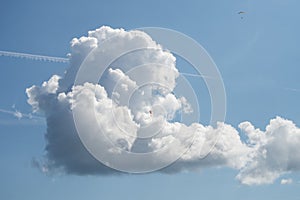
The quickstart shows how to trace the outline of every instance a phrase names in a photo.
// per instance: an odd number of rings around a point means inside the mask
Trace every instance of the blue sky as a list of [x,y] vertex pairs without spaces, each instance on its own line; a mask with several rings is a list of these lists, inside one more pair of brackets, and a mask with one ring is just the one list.
[[[193,38],[207,50],[216,63],[222,75],[227,95],[227,113],[226,122],[237,128],[240,122],[249,121],[256,127],[264,129],[270,119],[279,116],[289,119],[300,127],[299,104],[300,95],[299,68],[300,59],[298,52],[300,30],[299,25],[300,14],[298,10],[300,2],[293,0],[243,1],[233,0],[221,2],[216,0],[183,2],[179,1],[111,1],[53,1],[49,2],[35,1],[3,1],[0,10],[0,50],[63,57],[69,52],[69,44],[72,38],[86,35],[87,31],[106,25],[116,28],[131,29],[150,26],[170,28],[184,33]],[[283,177],[294,179],[291,185],[280,185],[280,179],[271,185],[253,186],[244,186],[234,179],[236,172],[231,169],[205,169],[199,172],[191,172],[168,175],[159,173],[140,175],[106,176],[83,176],[59,174],[47,176],[31,166],[31,158],[44,155],[46,125],[42,122],[23,119],[19,120],[15,117],[0,112],[0,152],[2,160],[0,167],[0,199],[102,199],[198,199],[202,198],[219,199],[241,198],[246,199],[296,199],[299,194],[300,180],[299,173],[294,172]],[[31,108],[27,103],[25,89],[35,84],[39,85],[54,74],[62,75],[68,65],[64,63],[52,63],[6,57],[0,57],[1,72],[0,77],[2,93],[0,103],[0,109],[12,110],[16,109],[25,113],[31,113]],[[243,20],[237,13],[245,10]]]

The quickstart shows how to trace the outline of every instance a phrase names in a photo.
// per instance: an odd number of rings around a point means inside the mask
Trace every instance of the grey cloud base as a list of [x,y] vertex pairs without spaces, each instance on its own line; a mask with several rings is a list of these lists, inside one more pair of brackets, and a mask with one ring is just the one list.
[[[96,142],[100,136],[96,134],[100,127],[117,149],[107,149],[107,155],[122,155],[122,151],[133,152],[139,152],[156,151],[172,144],[170,151],[166,151],[165,156],[158,158],[163,160],[175,153],[185,152],[184,153],[176,162],[159,171],[165,173],[176,173],[182,171],[200,169],[208,167],[228,167],[238,170],[237,179],[244,184],[267,184],[272,183],[283,174],[300,170],[300,129],[291,121],[277,117],[271,120],[265,131],[257,129],[249,122],[240,123],[239,127],[248,137],[247,141],[242,141],[237,130],[232,126],[220,122],[216,127],[204,126],[196,122],[188,125],[170,120],[176,118],[176,113],[187,107],[188,103],[186,99],[176,97],[172,92],[175,86],[178,75],[175,57],[156,43],[146,34],[140,31],[126,31],[122,29],[113,29],[109,27],[103,27],[89,32],[88,36],[77,39],[73,39],[71,43],[70,66],[64,78],[54,75],[40,86],[33,86],[27,89],[28,103],[32,106],[34,111],[44,113],[47,123],[46,144],[46,160],[44,164],[48,171],[54,171],[59,170],[71,174],[89,175],[98,174],[102,175],[121,174],[121,172],[108,167],[100,162],[89,153],[78,136],[72,113],[74,109],[78,109],[83,120],[87,125],[86,134],[93,133]],[[102,42],[112,37],[116,37],[118,42],[111,44],[111,48],[122,48],[122,45],[130,45],[133,41],[159,49],[158,51],[145,51],[123,57],[115,62],[113,67],[107,69],[99,84],[85,83],[81,85],[73,86],[76,74],[81,64],[91,51],[96,48],[101,49]],[[148,81],[161,83],[166,86],[156,88],[157,96],[147,96],[149,91],[153,90],[153,86],[144,86],[129,106],[126,95],[140,86],[143,77],[139,71],[129,75],[125,73],[128,67],[150,61],[157,64],[150,65],[143,68],[146,72]],[[150,127],[149,131],[160,130],[160,134],[146,140],[140,140],[142,127]],[[133,162],[128,164],[126,159],[120,161],[132,166],[148,163]],[[90,115],[95,115],[97,123],[92,125],[89,120]],[[121,130],[129,130],[131,135],[125,135]],[[153,114],[148,111],[153,108],[157,109]],[[185,151],[185,147],[190,144],[189,149]],[[214,135],[219,135],[217,142]],[[116,127],[115,120],[116,116],[118,123]],[[115,115],[111,114],[113,109]],[[189,109],[187,113],[193,111]],[[210,152],[207,156],[205,152]]]

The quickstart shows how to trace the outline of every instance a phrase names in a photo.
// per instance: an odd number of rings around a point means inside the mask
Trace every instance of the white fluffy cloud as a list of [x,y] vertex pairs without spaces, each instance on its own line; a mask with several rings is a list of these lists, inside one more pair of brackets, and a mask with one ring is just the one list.
[[241,123],[239,127],[245,132],[249,139],[249,145],[253,149],[250,155],[251,159],[243,169],[242,169],[237,177],[243,184],[262,184],[273,183],[275,179],[286,173],[300,170],[300,151],[299,147],[300,143],[300,129],[291,121],[278,117],[271,120],[265,131],[263,131],[256,129],[248,122]]
[[[54,75],[40,86],[33,86],[27,89],[28,103],[32,106],[34,111],[44,113],[47,120],[46,147],[46,159],[43,165],[48,170],[62,170],[68,173],[81,174],[109,174],[118,172],[97,161],[86,149],[79,138],[74,121],[72,111],[79,113],[81,121],[85,126],[85,135],[94,146],[99,145],[102,135],[97,133],[102,131],[115,148],[107,149],[107,156],[118,155],[125,151],[137,153],[144,152],[155,152],[171,144],[170,148],[159,159],[163,160],[178,154],[185,152],[174,164],[162,170],[163,172],[172,173],[184,170],[195,170],[211,166],[223,166],[240,170],[236,178],[244,184],[262,184],[271,183],[283,174],[300,169],[300,130],[290,121],[278,117],[270,121],[265,131],[255,129],[251,123],[245,121],[238,126],[247,136],[249,141],[242,141],[237,130],[228,124],[220,123],[215,127],[202,125],[198,123],[187,125],[176,121],[180,113],[192,113],[193,109],[186,98],[177,96],[172,92],[176,86],[176,79],[179,75],[176,65],[176,59],[171,53],[165,50],[146,34],[140,31],[126,31],[122,29],[113,29],[109,27],[102,27],[89,32],[87,37],[76,38],[71,41],[70,66],[63,78]],[[105,71],[98,83],[85,83],[73,86],[77,71],[84,60],[96,49],[102,51],[108,58],[111,50],[119,51],[131,45],[148,47],[147,49],[129,53],[118,58]],[[135,162],[127,163],[129,167],[139,165],[150,165],[147,160],[143,163]],[[109,49],[102,49],[103,44],[112,38]],[[102,62],[96,56],[92,55],[96,64]],[[153,138],[141,140],[150,136]],[[121,158],[120,162],[127,162]],[[190,147],[186,152],[186,146]]]

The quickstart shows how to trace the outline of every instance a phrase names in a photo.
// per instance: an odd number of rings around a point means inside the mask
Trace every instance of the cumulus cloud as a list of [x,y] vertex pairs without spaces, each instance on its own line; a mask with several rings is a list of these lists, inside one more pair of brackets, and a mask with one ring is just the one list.
[[[300,151],[298,147],[300,143],[300,129],[290,121],[278,117],[270,121],[264,132],[256,128],[249,122],[240,123],[239,127],[248,137],[247,141],[241,140],[239,131],[227,124],[220,122],[215,126],[205,126],[196,122],[189,124],[181,123],[179,119],[183,114],[188,115],[194,111],[192,106],[187,98],[173,93],[179,73],[176,67],[176,59],[172,54],[154,41],[146,33],[139,31],[126,31],[122,29],[114,29],[105,26],[93,31],[88,31],[88,35],[71,41],[70,66],[64,77],[54,75],[40,86],[33,86],[27,89],[28,101],[35,112],[44,113],[47,123],[46,144],[46,160],[42,165],[34,164],[38,166],[42,166],[49,171],[61,170],[71,174],[115,174],[119,172],[109,167],[110,162],[100,163],[85,147],[81,140],[83,136],[94,148],[102,149],[98,153],[110,158],[116,156],[119,162],[130,168],[138,166],[150,166],[158,162],[180,155],[179,159],[170,166],[160,171],[166,173],[174,173],[186,170],[196,170],[208,167],[227,167],[239,170],[237,178],[242,184],[264,184],[271,183],[283,174],[300,169]],[[99,82],[85,82],[74,85],[77,73],[81,65],[88,60],[90,64],[95,64],[100,66],[104,59],[112,57],[112,52],[121,52],[131,46],[135,48],[141,46],[146,48],[122,55],[105,68]],[[144,153],[155,152],[165,149],[164,153],[156,160],[152,157],[141,161],[133,160],[129,161],[122,157],[126,153]],[[83,125],[84,134],[78,134],[78,124],[74,123],[74,110],[80,117],[79,123]],[[109,46],[103,49],[106,41],[110,41]],[[102,58],[98,57],[95,52],[102,52]],[[111,145],[110,146],[103,142],[103,136]]]
[[239,127],[245,132],[249,139],[249,144],[253,150],[251,154],[250,153],[251,158],[250,162],[242,169],[237,177],[243,184],[262,184],[273,183],[275,179],[286,173],[300,170],[300,152],[299,148],[300,140],[300,130],[292,121],[277,117],[271,120],[265,131],[253,128],[255,127],[249,122],[240,123]]

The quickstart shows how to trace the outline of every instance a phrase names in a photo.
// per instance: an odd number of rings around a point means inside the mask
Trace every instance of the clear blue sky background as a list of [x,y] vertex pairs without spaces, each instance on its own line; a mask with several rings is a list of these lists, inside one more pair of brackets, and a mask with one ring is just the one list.
[[[228,98],[226,122],[236,127],[241,122],[246,120],[263,129],[270,119],[278,115],[293,120],[299,127],[300,123],[299,107],[300,93],[299,75],[300,71],[299,40],[300,30],[300,2],[296,0],[241,0],[157,1],[117,1],[113,0],[91,1],[12,1],[1,1],[0,12],[0,50],[64,57],[69,51],[69,42],[74,37],[79,37],[91,30],[104,25],[120,28],[130,29],[148,26],[156,26],[174,29],[189,35],[205,47],[216,63],[223,77]],[[237,172],[229,169],[209,169],[198,172],[183,173],[174,175],[165,175],[159,174],[112,176],[107,177],[62,175],[46,176],[30,165],[32,157],[41,157],[44,153],[44,134],[46,130],[46,124],[20,120],[2,113],[0,117],[0,199],[73,199],[171,199],[294,199],[299,199],[300,179],[299,173],[286,176],[295,179],[292,185],[281,185],[277,182],[272,185],[262,186],[242,186],[234,178]],[[14,103],[17,109],[27,113],[32,110],[26,102],[25,89],[34,84],[40,84],[54,74],[63,74],[68,64],[51,63],[4,57],[0,57],[0,109],[10,109]],[[239,11],[245,11],[244,18],[240,19]]]

